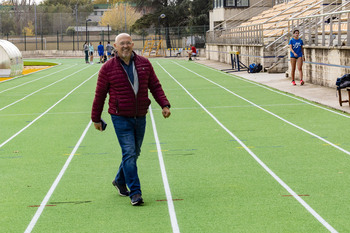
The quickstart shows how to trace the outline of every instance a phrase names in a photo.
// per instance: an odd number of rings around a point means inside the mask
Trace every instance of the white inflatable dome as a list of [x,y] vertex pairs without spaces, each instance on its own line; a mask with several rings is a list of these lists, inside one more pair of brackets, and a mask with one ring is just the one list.
[[6,40],[0,40],[0,77],[13,77],[19,75],[21,75],[23,70],[23,60],[22,55],[18,48],[13,44],[10,42]]

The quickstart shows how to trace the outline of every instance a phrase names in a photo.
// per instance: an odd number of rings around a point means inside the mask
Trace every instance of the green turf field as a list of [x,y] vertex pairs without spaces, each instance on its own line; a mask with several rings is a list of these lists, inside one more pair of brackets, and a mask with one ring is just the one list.
[[106,131],[102,132],[95,130],[90,121],[90,113],[100,64],[88,65],[81,59],[45,59],[61,65],[0,83],[0,232],[143,232],[147,233],[182,232],[194,233],[211,232],[275,232],[350,232],[349,198],[350,186],[350,136],[346,127],[350,121],[350,115],[342,113],[228,74],[186,60],[151,59],[155,70],[172,105],[170,118],[163,119],[160,108],[153,99],[147,119],[147,129],[138,164],[145,206],[132,207],[129,198],[119,196],[111,183],[121,160],[121,153],[106,105],[102,116],[108,124]]

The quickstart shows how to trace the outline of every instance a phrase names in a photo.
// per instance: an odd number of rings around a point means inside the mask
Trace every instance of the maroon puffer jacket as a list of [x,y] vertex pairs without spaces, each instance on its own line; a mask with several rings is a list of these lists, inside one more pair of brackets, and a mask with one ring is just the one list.
[[170,106],[170,104],[166,97],[159,81],[155,73],[151,64],[148,59],[137,55],[134,53],[134,63],[137,71],[139,83],[139,89],[136,96],[127,75],[121,64],[120,58],[117,56],[111,59],[101,67],[98,77],[96,90],[92,108],[91,118],[93,122],[100,122],[104,104],[107,93],[109,93],[109,106],[108,113],[116,115],[130,117],[135,117],[144,116],[147,114],[148,108],[151,102],[148,96],[148,88],[157,102],[161,107]]

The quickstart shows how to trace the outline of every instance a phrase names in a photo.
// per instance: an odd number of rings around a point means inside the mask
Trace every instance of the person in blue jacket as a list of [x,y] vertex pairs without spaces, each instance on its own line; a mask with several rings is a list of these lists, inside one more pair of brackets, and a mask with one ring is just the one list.
[[303,46],[303,40],[299,38],[299,30],[294,30],[293,33],[293,38],[289,41],[290,53],[291,69],[292,85],[296,85],[295,80],[295,72],[296,66],[298,70],[300,75],[300,85],[304,85],[302,67],[303,63],[305,60]]
[[98,47],[98,52],[100,59],[100,63],[103,63],[104,50],[104,46],[103,46],[101,41],[100,40]]

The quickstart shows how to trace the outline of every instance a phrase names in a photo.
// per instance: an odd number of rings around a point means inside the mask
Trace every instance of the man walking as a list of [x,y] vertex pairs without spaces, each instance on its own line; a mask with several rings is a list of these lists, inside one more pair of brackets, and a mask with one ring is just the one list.
[[118,173],[112,183],[116,188],[121,196],[129,196],[131,200],[131,205],[139,205],[143,204],[141,188],[137,170],[137,159],[140,154],[140,150],[145,132],[146,120],[146,115],[151,101],[148,99],[148,88],[162,109],[162,115],[167,119],[170,115],[170,104],[165,94],[149,60],[136,54],[133,50],[134,44],[130,35],[125,33],[117,35],[114,45],[116,51],[116,56],[111,59],[102,66],[99,73],[95,95],[92,108],[91,118],[96,129],[102,131],[101,115],[107,93],[109,94],[109,107],[108,111],[111,115],[112,120],[115,130],[122,152],[122,161],[119,167]]

